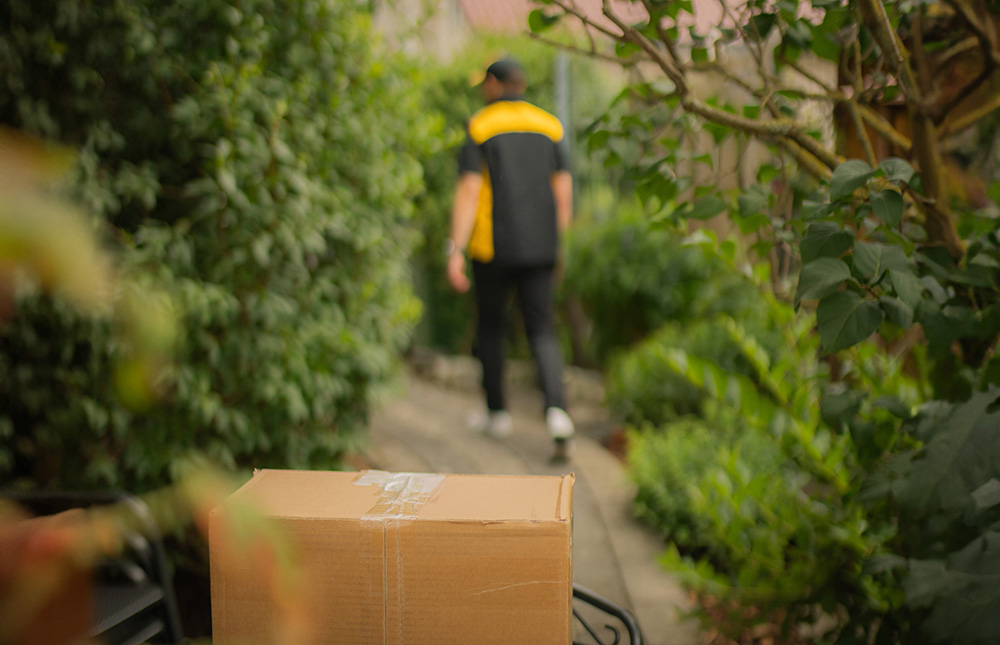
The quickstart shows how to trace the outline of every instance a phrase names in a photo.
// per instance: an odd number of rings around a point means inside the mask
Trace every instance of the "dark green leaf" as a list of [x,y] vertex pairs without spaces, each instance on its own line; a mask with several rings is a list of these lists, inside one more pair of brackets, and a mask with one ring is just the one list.
[[820,406],[821,417],[826,424],[833,428],[841,429],[847,427],[857,415],[861,408],[862,400],[861,394],[850,389],[833,393],[823,396]]
[[693,219],[702,220],[709,219],[721,213],[726,210],[727,206],[726,202],[720,197],[716,195],[711,195],[698,200],[693,206],[687,216]]
[[701,47],[691,47],[691,58],[694,63],[704,63],[709,61],[709,52],[707,48]]
[[977,511],[982,511],[997,506],[1000,502],[1000,481],[995,476],[971,493]]
[[924,287],[919,278],[910,271],[904,271],[895,269],[891,269],[889,275],[889,280],[895,291],[898,298],[908,305],[911,309],[915,309],[922,299]]
[[[771,220],[767,215],[761,214],[746,216],[740,216],[736,218],[736,222],[739,229],[742,234],[747,235],[757,232],[771,225]],[[769,243],[763,243],[767,248],[771,248]]]
[[1000,386],[1000,357],[993,356],[982,370],[981,375],[981,387],[984,388],[988,386]]
[[894,416],[901,419],[908,419],[912,417],[913,413],[909,405],[908,405],[897,396],[888,395],[884,395],[872,399],[870,403],[872,407],[885,410]]
[[738,196],[737,201],[740,215],[745,217],[751,215],[759,213],[768,204],[768,194],[761,190],[755,186]]
[[822,59],[839,63],[841,51],[840,45],[836,42],[826,33],[817,33],[816,28],[813,28],[813,35],[810,48],[815,55]]
[[802,205],[802,219],[806,221],[812,221],[826,217],[837,208],[837,204],[825,201],[819,202],[809,200],[805,200]]
[[864,161],[854,159],[844,162],[835,169],[830,180],[830,197],[834,200],[849,196],[856,190],[865,184],[876,172]]
[[785,34],[785,41],[796,47],[804,49],[810,48],[812,39],[812,34],[808,24],[805,20],[796,20],[790,24]]
[[750,22],[746,29],[747,37],[754,41],[761,41],[767,38],[767,37],[777,22],[778,14],[774,13],[756,14],[750,18]]
[[850,268],[841,260],[829,257],[821,257],[804,265],[800,273],[795,299],[796,307],[802,299],[810,300],[823,298],[841,287],[845,281],[851,279]]
[[887,189],[871,194],[871,200],[872,208],[876,215],[886,226],[893,227],[897,227],[902,217],[904,206],[902,195],[894,190]]
[[1000,204],[1000,180],[991,184],[988,190],[988,195],[991,200],[996,204]]
[[915,172],[910,164],[906,161],[900,158],[893,157],[885,160],[879,164],[879,168],[884,171],[888,180],[893,181],[899,181],[909,184],[912,180]]
[[528,19],[529,27],[532,33],[541,33],[549,29],[557,23],[563,14],[557,13],[550,15],[540,9],[530,11]]
[[879,301],[887,319],[902,329],[909,329],[913,322],[914,317],[914,313],[913,309],[899,298],[885,297],[880,297]]
[[993,478],[1000,476],[1000,442],[996,441],[996,430],[1000,425],[1000,412],[996,409],[997,391],[976,393],[966,402],[950,406],[943,414],[936,415],[928,420],[929,427],[921,429],[922,434],[930,438],[919,458],[913,461],[910,475],[897,486],[896,495],[901,505],[918,517],[931,515],[949,509],[959,511],[970,506],[972,492]]
[[854,244],[854,234],[841,228],[834,224],[826,222],[818,222],[811,225],[799,244],[803,263],[808,263],[820,257],[839,257]]
[[820,301],[817,311],[817,320],[821,342],[826,353],[832,353],[852,346],[865,340],[875,332],[883,321],[884,315],[877,301],[866,299],[852,291],[839,291],[824,298]]
[[901,248],[897,247],[876,243],[861,242],[855,244],[853,253],[854,267],[859,277],[869,282],[877,280],[888,268],[902,272],[912,271],[912,265]]

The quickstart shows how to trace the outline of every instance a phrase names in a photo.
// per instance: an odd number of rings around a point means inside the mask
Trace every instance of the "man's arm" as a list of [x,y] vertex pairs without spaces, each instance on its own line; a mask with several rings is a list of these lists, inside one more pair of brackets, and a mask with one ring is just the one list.
[[558,230],[562,233],[567,230],[572,219],[573,211],[573,198],[572,177],[569,171],[562,170],[557,172],[552,175],[551,182],[556,208],[556,214]]
[[455,243],[447,262],[447,276],[450,284],[454,290],[460,293],[466,292],[470,286],[470,282],[465,273],[466,265],[464,250],[471,236],[478,204],[483,178],[481,174],[470,172],[462,172],[455,193],[451,217],[451,232],[450,239]]

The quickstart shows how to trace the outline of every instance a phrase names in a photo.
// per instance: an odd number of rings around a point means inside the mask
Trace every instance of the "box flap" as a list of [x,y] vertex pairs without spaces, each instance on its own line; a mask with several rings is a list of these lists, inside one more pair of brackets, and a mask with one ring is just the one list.
[[545,476],[504,476],[446,475],[444,484],[438,493],[419,513],[420,520],[477,521],[501,521],[508,520],[549,521],[570,520],[573,474],[559,477]]
[[555,476],[498,476],[408,473],[389,473],[381,471],[360,472],[269,470],[256,471],[251,480],[232,496],[251,500],[268,514],[277,517],[307,519],[376,519],[380,517],[418,517],[422,520],[463,521],[502,521],[506,520],[551,521],[570,521],[573,475]]
[[252,502],[264,513],[274,517],[308,519],[358,519],[378,503],[381,493],[375,488],[350,485],[359,475],[352,472],[277,470],[263,469],[255,472],[251,480],[233,494],[231,499],[244,499]]

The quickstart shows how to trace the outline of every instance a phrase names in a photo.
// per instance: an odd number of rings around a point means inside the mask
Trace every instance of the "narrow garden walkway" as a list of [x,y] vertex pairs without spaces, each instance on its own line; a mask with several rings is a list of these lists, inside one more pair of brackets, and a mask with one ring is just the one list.
[[655,534],[636,522],[629,513],[633,490],[620,460],[603,447],[599,441],[611,428],[601,404],[600,382],[584,372],[572,372],[567,376],[572,413],[579,429],[571,463],[557,467],[548,463],[551,447],[541,415],[541,399],[529,385],[533,377],[524,364],[510,366],[511,410],[515,423],[514,435],[501,443],[468,430],[468,417],[483,405],[478,388],[478,366],[469,359],[420,355],[398,389],[376,411],[371,424],[371,443],[366,459],[375,468],[398,472],[430,472],[480,474],[548,474],[575,472],[573,557],[574,581],[633,611],[650,645],[695,645],[703,643],[692,620],[681,618],[680,613],[689,606],[687,596],[674,579],[657,565],[656,559],[663,546]]

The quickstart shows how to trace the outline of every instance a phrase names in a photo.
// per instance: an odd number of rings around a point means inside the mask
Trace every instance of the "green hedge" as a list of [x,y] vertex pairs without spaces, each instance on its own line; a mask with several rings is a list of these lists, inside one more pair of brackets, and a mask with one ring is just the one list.
[[371,27],[367,1],[247,0],[234,4],[217,0],[137,1],[94,6],[67,0],[13,0],[0,7],[0,122],[78,149],[73,196],[94,214],[127,273],[144,276],[138,301],[152,285],[170,294],[172,305],[159,307],[178,316],[176,359],[162,370],[135,374],[162,395],[162,405],[138,410],[114,383],[118,360],[130,351],[109,333],[109,321],[78,316],[58,301],[32,297],[20,302],[17,316],[0,330],[0,480],[25,478],[50,486],[114,485],[136,490],[163,484],[187,453],[197,450],[229,468],[335,466],[344,451],[360,443],[373,391],[391,375],[397,354],[407,342],[420,308],[410,288],[407,260],[417,238],[412,225],[412,199],[422,188],[418,154],[439,130],[419,109],[416,70],[384,52]]

